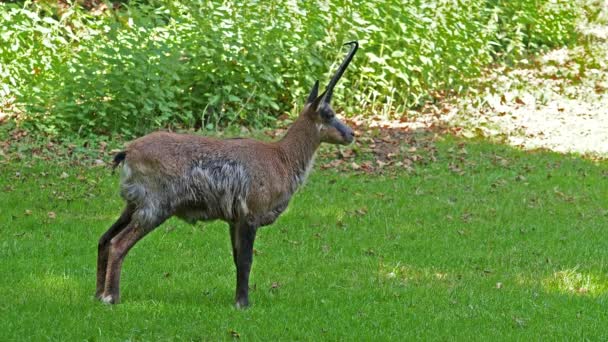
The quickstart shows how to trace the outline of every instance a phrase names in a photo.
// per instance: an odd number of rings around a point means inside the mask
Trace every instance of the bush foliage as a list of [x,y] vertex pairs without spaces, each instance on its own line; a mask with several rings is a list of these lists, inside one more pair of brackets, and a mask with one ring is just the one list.
[[305,2],[289,1],[237,2],[151,0],[124,4],[117,8],[88,10],[77,3],[70,5],[50,5],[46,2],[0,3],[0,16],[4,29],[0,34],[0,110],[7,112],[26,127],[54,134],[110,134],[137,135],[161,126],[176,126],[212,129],[228,124],[265,125],[281,114],[297,112],[315,79],[327,81],[345,54],[342,43],[358,39],[362,48],[336,91],[336,106],[353,113],[379,111],[399,113],[433,99],[436,94],[462,90],[491,63],[516,58],[535,50],[567,44],[576,39],[575,25],[582,12],[575,2],[564,0],[467,0],[349,1]]

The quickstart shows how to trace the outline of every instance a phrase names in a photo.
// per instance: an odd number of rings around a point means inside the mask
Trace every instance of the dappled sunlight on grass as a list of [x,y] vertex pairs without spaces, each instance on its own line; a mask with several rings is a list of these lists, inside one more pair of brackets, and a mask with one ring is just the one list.
[[63,291],[73,286],[74,282],[69,275],[65,274],[60,275],[50,274],[46,274],[39,280],[40,284],[45,288],[51,291],[56,291],[60,290]]
[[407,285],[411,284],[416,285],[423,285],[428,286],[440,284],[445,285],[450,283],[455,279],[453,275],[447,272],[429,268],[422,268],[400,262],[392,263],[388,263],[380,261],[378,265],[377,275],[381,283],[399,283],[403,285]]
[[526,274],[520,273],[516,275],[515,276],[514,283],[519,286],[525,288],[530,288],[538,285],[539,281],[530,274]]
[[599,296],[608,293],[608,280],[606,278],[592,273],[579,271],[577,267],[575,267],[555,272],[549,277],[544,278],[542,281],[543,288],[549,292],[555,292],[578,295]]
[[532,273],[528,274],[518,274],[515,278],[515,284],[523,288],[537,288],[550,294],[554,293],[581,296],[599,297],[608,294],[608,280],[606,277],[596,273],[582,271],[577,267],[567,268],[548,274],[536,274]]
[[41,297],[50,299],[54,298],[58,300],[70,299],[71,300],[80,300],[80,296],[84,291],[84,287],[82,283],[82,278],[78,277],[73,277],[66,273],[58,274],[48,272],[41,275],[32,274],[29,279],[26,280],[28,288],[36,293]]

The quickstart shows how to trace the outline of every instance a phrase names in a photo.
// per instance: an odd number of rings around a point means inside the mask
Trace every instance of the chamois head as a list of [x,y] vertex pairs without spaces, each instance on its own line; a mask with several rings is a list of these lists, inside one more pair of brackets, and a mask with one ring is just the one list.
[[335,144],[347,145],[353,142],[355,134],[353,130],[336,118],[335,112],[330,105],[334,87],[343,74],[352,59],[358,48],[358,42],[353,41],[345,44],[352,46],[350,51],[336,73],[332,78],[326,90],[320,95],[318,95],[319,85],[319,81],[316,81],[308,97],[305,112],[319,127],[320,137],[320,141]]

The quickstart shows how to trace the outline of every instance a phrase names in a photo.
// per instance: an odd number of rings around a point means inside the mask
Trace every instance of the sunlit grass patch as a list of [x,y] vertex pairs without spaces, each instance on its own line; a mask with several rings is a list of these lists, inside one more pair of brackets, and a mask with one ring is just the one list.
[[608,293],[608,280],[606,277],[587,272],[579,271],[578,267],[575,267],[555,272],[550,277],[543,279],[542,283],[545,289],[549,291],[554,291],[567,294],[582,295],[599,296]]
[[401,262],[393,263],[387,263],[381,260],[378,265],[378,277],[381,283],[395,284],[397,283],[404,286],[411,285],[415,286],[426,285],[449,284],[454,278],[454,276],[448,272],[436,270],[428,268],[421,269],[412,265],[402,264]]
[[50,296],[57,295],[64,295],[68,291],[78,286],[77,285],[77,281],[69,275],[64,273],[62,274],[55,274],[50,272],[43,275],[31,275],[30,282],[31,282],[30,287],[31,286],[37,290],[45,293]]
[[[47,298],[49,305],[55,305],[62,302],[66,304],[78,303],[84,300],[83,295],[86,291],[87,285],[85,280],[83,282],[82,275],[70,274],[66,272],[54,272],[49,270],[41,274],[31,273],[20,282],[21,286],[25,291],[18,294],[18,297],[25,301],[41,298]],[[92,294],[85,296],[90,299],[93,298]]]

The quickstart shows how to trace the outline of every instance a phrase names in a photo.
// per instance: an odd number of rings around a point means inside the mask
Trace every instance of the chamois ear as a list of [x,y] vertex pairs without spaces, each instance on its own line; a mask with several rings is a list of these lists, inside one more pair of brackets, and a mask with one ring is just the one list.
[[313,86],[309,95],[307,99],[306,104],[310,104],[311,103],[318,97],[319,81],[317,80]]
[[325,91],[321,94],[311,102],[311,108],[315,108],[314,109],[316,112],[319,108],[319,106],[323,100],[325,96],[327,91]]

